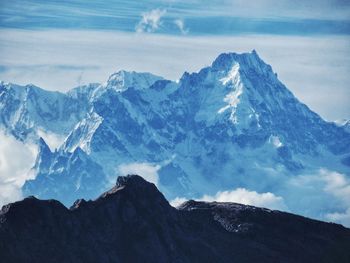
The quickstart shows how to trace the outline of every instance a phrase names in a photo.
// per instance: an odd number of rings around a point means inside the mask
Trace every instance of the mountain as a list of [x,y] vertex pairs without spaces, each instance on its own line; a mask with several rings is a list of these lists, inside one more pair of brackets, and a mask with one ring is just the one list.
[[346,119],[343,119],[335,121],[335,124],[340,127],[344,128],[346,131],[350,133],[350,120]]
[[[58,148],[39,147],[37,161],[32,168],[33,178],[25,183],[22,189],[24,196],[34,195],[44,199],[56,198],[68,206],[77,198],[96,198],[98,193],[109,188],[118,176],[129,172],[140,173],[153,180],[169,200],[179,197],[200,198],[204,195],[214,195],[219,191],[228,191],[238,188],[243,188],[260,193],[270,192],[283,198],[289,210],[304,215],[321,218],[327,214],[344,213],[347,209],[348,197],[334,192],[339,189],[329,183],[329,177],[341,176],[346,190],[350,170],[350,134],[342,127],[324,120],[296,98],[280,81],[272,68],[261,59],[256,52],[242,54],[228,53],[219,55],[211,65],[191,74],[186,72],[178,81],[170,81],[151,74],[121,71],[113,73],[104,84],[92,84],[76,88],[66,93],[48,92],[33,86],[20,87],[13,84],[0,84],[0,126],[20,140],[44,141],[48,145],[47,132],[65,138]],[[305,176],[309,177],[310,187],[299,185]]]
[[97,84],[92,84],[72,90],[66,94],[55,92],[47,91],[33,85],[21,86],[9,83],[0,82],[0,119],[1,127],[18,139],[24,141],[29,137],[37,139],[41,131],[62,135],[67,135],[77,122],[81,120],[86,113],[89,107],[88,100],[88,95],[91,90],[95,89]]
[[287,213],[233,203],[213,203],[189,201],[174,209],[153,184],[136,175],[131,175],[126,177],[119,177],[115,186],[93,201],[77,200],[69,210],[56,200],[39,200],[34,197],[29,197],[21,201],[4,206],[0,213],[0,249],[1,259],[5,262],[47,262],[49,257],[49,262],[228,262],[350,262],[350,230],[339,225],[322,222]]

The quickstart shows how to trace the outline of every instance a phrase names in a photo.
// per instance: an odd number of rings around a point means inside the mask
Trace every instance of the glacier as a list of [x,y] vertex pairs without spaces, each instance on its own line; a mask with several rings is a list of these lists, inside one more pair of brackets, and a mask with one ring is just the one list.
[[[317,180],[326,172],[340,174],[345,181],[344,189],[350,188],[348,184],[350,172],[350,133],[347,127],[326,121],[298,100],[283,84],[269,65],[254,50],[249,53],[224,53],[218,56],[211,65],[193,73],[185,72],[177,82],[147,73],[120,71],[112,74],[105,83],[94,83],[75,88],[65,93],[47,91],[33,85],[21,86],[9,83],[0,82],[0,128],[19,141],[37,143],[38,154],[31,170],[33,178],[26,181],[22,188],[23,196],[33,195],[43,199],[56,198],[69,207],[77,198],[92,199],[113,185],[124,167],[133,167],[136,173],[149,166],[158,187],[169,200],[200,198],[205,195],[214,196],[217,192],[241,188],[259,192],[270,192],[282,197],[290,211],[308,216],[324,219],[327,214],[341,213],[349,208],[345,202],[350,199],[349,192],[343,197],[327,190],[327,180]],[[302,178],[309,175],[317,181],[318,189],[310,184],[311,190],[305,189],[300,183]],[[43,134],[50,134],[63,139],[57,147],[52,147]]]

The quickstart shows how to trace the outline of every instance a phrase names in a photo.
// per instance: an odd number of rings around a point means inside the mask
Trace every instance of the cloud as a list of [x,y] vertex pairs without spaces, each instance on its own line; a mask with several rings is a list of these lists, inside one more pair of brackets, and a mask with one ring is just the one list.
[[[145,72],[151,72],[169,79],[178,79],[184,71],[197,71],[201,68],[208,65],[222,52],[245,52],[256,49],[261,57],[271,65],[281,80],[290,89],[305,103],[322,116],[329,120],[348,118],[350,114],[350,107],[348,102],[350,97],[348,86],[350,79],[348,72],[350,65],[350,58],[343,55],[350,52],[349,37],[321,37],[274,36],[260,35],[244,35],[228,37],[220,36],[168,36],[156,34],[140,34],[102,31],[76,30],[46,30],[34,31],[28,30],[0,29],[0,60],[6,71],[0,71],[0,80],[22,84],[32,83],[47,89],[65,91],[77,85],[81,77],[81,83],[98,82],[104,82],[111,73],[121,69]],[[56,69],[54,65],[67,65]],[[81,67],[84,74],[79,70],[73,70]],[[35,67],[35,65],[45,65],[45,67]],[[317,86],[317,94],[314,93]],[[68,68],[73,65],[73,69]]]
[[263,193],[258,193],[255,191],[251,191],[244,188],[238,188],[231,191],[220,191],[213,196],[205,195],[198,200],[212,202],[212,201],[223,202],[232,202],[255,206],[268,208],[278,210],[288,210],[286,206],[282,197],[274,195],[274,194],[269,192]]
[[329,171],[325,169],[321,169],[320,172],[319,179],[324,181],[325,183],[324,190],[329,193],[333,195],[341,200],[350,207],[350,180],[343,174],[333,171]]
[[31,174],[28,172],[34,164],[35,159],[37,152],[36,146],[29,144],[25,144],[17,140],[11,136],[6,134],[0,129],[0,206],[1,206],[10,202],[16,201],[22,198],[21,189],[22,185],[24,184],[25,180],[31,178]]
[[157,164],[147,163],[132,163],[128,164],[123,164],[118,167],[118,171],[120,175],[125,176],[129,174],[136,174],[141,176],[146,180],[158,186],[158,179],[159,181],[158,171],[161,167],[161,166]]
[[350,208],[350,181],[346,175],[341,173],[324,169],[319,169],[318,171],[312,172],[308,172],[290,179],[287,184],[287,192],[285,192],[285,199],[288,198],[288,205],[292,211],[298,209],[300,213],[308,213],[308,216],[313,216],[324,220],[328,220],[350,226],[349,214]]
[[[214,196],[209,195],[205,195],[197,199],[198,201],[215,202],[213,201],[220,202],[230,202],[267,208],[275,210],[289,211],[285,203],[284,204],[284,200],[281,196],[277,196],[272,193],[268,192],[264,193],[259,193],[255,191],[251,191],[244,188],[238,188],[231,191],[218,191]],[[174,207],[180,206],[179,205],[188,200],[188,199],[181,197],[177,197],[169,202]]]
[[177,26],[181,33],[185,35],[188,34],[189,30],[190,29],[185,28],[184,21],[181,19],[176,19],[175,21],[174,19],[174,24]]
[[142,17],[141,21],[137,24],[136,28],[136,32],[146,32],[151,33],[149,32],[154,32],[159,29],[159,28],[162,24],[161,18],[166,14],[166,10],[164,9],[154,9],[150,11],[142,13]]
[[[203,201],[233,202],[279,210],[286,211],[321,220],[339,223],[349,227],[350,225],[350,180],[346,174],[341,173],[325,169],[320,169],[316,170],[306,170],[301,174],[290,177],[283,175],[283,170],[276,174],[271,170],[271,177],[267,174],[263,178],[261,174],[254,174],[253,170],[249,171],[251,178],[245,178],[247,186],[225,191],[220,191],[214,194],[206,195],[196,198],[196,200]],[[176,207],[191,198],[191,195],[188,198],[178,197],[170,201],[170,204]]]
[[[197,19],[213,17],[218,21],[223,17],[233,17],[248,18],[252,21],[270,19],[271,21],[283,18],[284,22],[296,21],[296,25],[302,23],[309,19],[338,20],[349,20],[349,14],[350,6],[349,1],[335,0],[305,0],[301,5],[300,1],[282,0],[254,0],[250,1],[238,0],[223,0],[211,1],[207,0],[197,1],[158,1],[154,0],[144,1],[140,1],[136,4],[132,1],[108,1],[108,8],[104,1],[89,1],[89,4],[83,1],[75,1],[74,6],[68,1],[21,0],[20,6],[17,1],[2,1],[0,11],[2,27],[23,28],[45,28],[49,27],[72,28],[93,28],[127,30],[134,30],[135,20],[142,11],[155,7],[164,8],[166,6],[173,17],[186,17],[186,19]],[[211,25],[203,23],[199,23],[200,27],[204,29]],[[220,30],[220,25],[215,27]],[[221,25],[225,28],[225,23]]]
[[341,223],[342,224],[349,227],[350,225],[350,209],[349,207],[346,211],[342,212],[329,213],[325,215],[325,218],[333,222]]

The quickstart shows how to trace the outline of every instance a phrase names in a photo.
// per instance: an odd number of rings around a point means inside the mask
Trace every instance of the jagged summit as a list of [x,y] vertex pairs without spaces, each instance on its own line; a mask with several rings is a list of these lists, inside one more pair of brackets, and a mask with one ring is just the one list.
[[[304,175],[316,175],[311,178],[319,178],[318,174],[324,170],[349,175],[350,135],[344,128],[325,121],[296,98],[280,81],[267,63],[262,60],[256,52],[246,53],[226,53],[219,55],[212,65],[194,73],[187,73],[177,82],[162,79],[151,74],[121,71],[112,74],[107,83],[82,86],[64,94],[55,92],[35,93],[29,100],[24,87],[17,89],[22,91],[15,96],[10,87],[5,91],[0,84],[0,126],[20,140],[38,143],[41,136],[47,142],[53,137],[60,137],[62,142],[55,152],[39,151],[38,160],[48,160],[45,165],[36,165],[33,170],[36,179],[27,181],[22,188],[24,196],[33,195],[46,199],[57,198],[67,206],[78,198],[96,199],[101,192],[113,186],[117,176],[129,169],[149,169],[161,190],[169,200],[179,197],[199,198],[205,195],[215,195],[218,191],[235,189],[240,187],[261,193],[270,192],[286,201],[290,211],[314,217],[335,213],[346,213],[347,207],[338,199],[339,207],[334,208],[333,203],[323,205],[332,199],[324,186],[309,192],[291,181]],[[304,197],[322,195],[300,202],[290,192],[306,192]],[[324,200],[324,202],[309,204],[309,200]],[[282,189],[296,187],[289,192]]]
[[134,188],[145,186],[143,185],[149,184],[147,181],[140,176],[138,175],[128,175],[126,176],[119,176],[117,179],[116,186],[119,187],[136,187]]
[[251,51],[253,52],[247,53],[238,53],[232,52],[226,53],[222,53],[213,61],[212,66],[213,68],[218,69],[225,69],[229,68],[233,65],[231,64],[237,63],[248,66],[256,66],[261,64],[265,64],[266,65],[261,59],[255,50]]
[[154,184],[147,181],[139,175],[132,174],[132,175],[123,176],[119,176],[117,179],[116,185],[108,191],[102,194],[97,200],[105,198],[121,191],[125,192],[134,199],[137,198],[143,199],[144,201],[148,200],[152,202],[160,202],[168,204],[165,198],[158,190]]

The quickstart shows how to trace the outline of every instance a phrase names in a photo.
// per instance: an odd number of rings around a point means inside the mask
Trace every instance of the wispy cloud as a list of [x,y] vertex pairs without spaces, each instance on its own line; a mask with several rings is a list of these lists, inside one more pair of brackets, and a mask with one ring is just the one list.
[[175,21],[174,19],[174,24],[177,26],[181,33],[185,35],[188,34],[189,30],[188,28],[185,28],[185,25],[183,20],[181,19],[176,19]]
[[[106,30],[117,30],[125,32],[154,32],[159,32],[165,34],[175,35],[179,33],[193,35],[218,35],[257,34],[296,35],[350,35],[350,4],[345,1],[329,0],[312,1],[308,0],[301,5],[298,1],[284,0],[279,1],[273,0],[256,0],[247,2],[242,0],[190,1],[172,1],[154,0],[135,3],[131,1],[85,1],[77,0],[73,3],[70,1],[58,2],[34,0],[14,0],[1,3],[0,14],[0,24],[2,28],[41,29],[83,29]],[[186,20],[186,28],[181,24]]]
[[154,9],[150,11],[142,13],[142,17],[141,21],[137,24],[136,29],[137,32],[146,32],[151,33],[149,32],[154,32],[159,29],[159,28],[162,24],[161,18],[166,14],[166,10],[164,9]]

